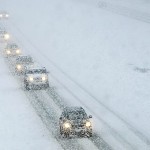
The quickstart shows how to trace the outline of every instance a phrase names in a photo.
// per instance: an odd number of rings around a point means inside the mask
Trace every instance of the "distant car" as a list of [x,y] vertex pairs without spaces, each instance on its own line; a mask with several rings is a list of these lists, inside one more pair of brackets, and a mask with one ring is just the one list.
[[26,69],[29,67],[34,65],[34,63],[33,58],[29,55],[24,55],[26,56],[22,55],[20,56],[18,56],[15,61],[14,68],[15,66],[15,72],[18,74],[24,74]]
[[29,68],[25,70],[24,79],[24,85],[26,90],[35,89],[40,89],[44,88],[45,89],[49,87],[48,72],[45,67],[41,68],[43,67],[32,67],[30,68]]
[[4,29],[0,28],[0,40],[1,42],[5,42],[9,40],[10,38],[10,36],[8,32]]
[[1,11],[0,14],[0,19],[8,19],[9,18],[9,14],[5,11]]
[[21,51],[19,47],[16,43],[7,43],[7,44],[4,51],[6,57],[16,56],[16,57],[20,55],[21,53]]
[[91,137],[92,135],[92,124],[90,120],[91,117],[92,119],[92,115],[88,116],[87,115],[85,111],[82,107],[66,107],[63,111],[59,120],[60,132],[60,134],[64,136],[65,137],[70,137],[72,135],[84,136]]

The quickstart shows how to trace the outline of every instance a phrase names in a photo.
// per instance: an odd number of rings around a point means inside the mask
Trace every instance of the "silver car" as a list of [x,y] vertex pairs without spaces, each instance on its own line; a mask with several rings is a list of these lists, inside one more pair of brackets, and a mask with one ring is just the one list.
[[4,50],[4,55],[7,57],[11,57],[15,56],[16,57],[20,55],[21,55],[21,51],[19,47],[16,43],[7,43],[7,44]]
[[9,18],[9,14],[5,11],[1,11],[0,14],[0,19],[8,19]]
[[24,79],[24,85],[26,90],[36,89],[40,89],[44,88],[45,89],[49,87],[48,72],[46,69],[47,68],[29,68],[31,69],[27,69],[25,70]]

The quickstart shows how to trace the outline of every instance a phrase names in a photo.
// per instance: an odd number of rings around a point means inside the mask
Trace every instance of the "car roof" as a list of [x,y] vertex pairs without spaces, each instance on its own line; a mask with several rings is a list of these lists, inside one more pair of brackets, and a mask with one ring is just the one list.
[[29,55],[21,55],[17,57],[16,60],[19,59],[17,60],[21,59],[25,59],[30,58],[32,59],[33,58]]
[[33,62],[33,58],[29,55],[20,55],[22,56],[18,56],[16,59],[17,62]]
[[6,44],[9,45],[19,45],[14,42],[10,42]]
[[76,107],[65,107],[63,110],[63,112],[72,112],[81,111],[85,112],[85,110],[81,107],[80,107],[74,106]]

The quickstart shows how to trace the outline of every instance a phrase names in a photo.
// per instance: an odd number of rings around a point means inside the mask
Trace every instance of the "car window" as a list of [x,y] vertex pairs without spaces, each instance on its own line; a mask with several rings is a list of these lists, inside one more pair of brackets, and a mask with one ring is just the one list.
[[33,61],[34,60],[30,57],[19,57],[21,58],[17,58],[17,62],[26,63],[32,63]]
[[28,70],[27,69],[26,74],[43,74],[47,73],[46,69],[34,69],[32,70]]
[[67,118],[72,120],[79,119],[83,119],[87,118],[87,117],[86,113],[79,111],[76,111],[72,112],[68,113],[68,114]]

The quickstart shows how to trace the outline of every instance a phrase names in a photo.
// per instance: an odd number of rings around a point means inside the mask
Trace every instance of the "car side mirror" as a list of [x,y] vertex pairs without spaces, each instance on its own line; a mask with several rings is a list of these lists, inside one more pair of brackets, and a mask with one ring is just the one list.
[[62,117],[58,118],[61,120],[62,120]]
[[92,118],[92,115],[89,115],[89,118]]

